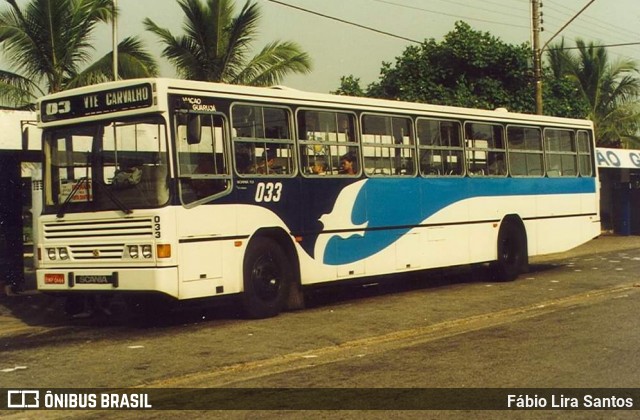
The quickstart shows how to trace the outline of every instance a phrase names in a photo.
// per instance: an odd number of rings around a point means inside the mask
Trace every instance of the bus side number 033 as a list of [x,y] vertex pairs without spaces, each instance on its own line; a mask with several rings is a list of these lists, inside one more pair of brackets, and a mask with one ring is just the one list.
[[278,182],[279,183],[259,183],[256,185],[255,202],[279,202],[281,198],[282,188],[282,183]]
[[153,220],[153,224],[154,236],[156,238],[161,238],[161,225],[160,220],[161,222],[160,216],[155,216]]

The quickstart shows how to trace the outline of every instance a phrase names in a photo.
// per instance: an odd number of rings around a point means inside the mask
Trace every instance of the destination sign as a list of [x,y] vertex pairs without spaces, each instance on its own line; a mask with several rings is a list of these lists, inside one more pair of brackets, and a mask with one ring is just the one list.
[[77,95],[42,101],[40,109],[41,119],[44,122],[49,122],[110,113],[134,109],[149,107],[153,105],[153,97],[151,84],[147,83],[107,90],[93,92],[81,95]]

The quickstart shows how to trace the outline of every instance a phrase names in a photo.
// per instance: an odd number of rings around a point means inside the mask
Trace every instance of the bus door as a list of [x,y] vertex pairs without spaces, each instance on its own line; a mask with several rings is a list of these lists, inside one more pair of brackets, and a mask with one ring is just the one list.
[[225,117],[220,113],[190,112],[176,115],[176,142],[178,185],[178,190],[182,206],[177,210],[177,229],[179,245],[179,291],[181,299],[209,296],[222,285],[223,261],[224,249],[227,244],[222,238],[234,236],[236,223],[233,219],[234,215],[225,210],[226,206],[213,205],[217,199],[229,193],[231,189],[231,178],[229,152]]

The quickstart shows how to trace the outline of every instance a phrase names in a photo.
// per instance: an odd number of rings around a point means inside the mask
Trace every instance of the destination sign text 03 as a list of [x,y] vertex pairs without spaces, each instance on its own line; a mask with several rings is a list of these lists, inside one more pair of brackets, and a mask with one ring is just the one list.
[[152,85],[148,83],[100,91],[93,92],[81,95],[77,95],[42,101],[40,110],[42,122],[48,122],[77,118],[86,116],[106,114],[115,112],[148,107],[153,105]]

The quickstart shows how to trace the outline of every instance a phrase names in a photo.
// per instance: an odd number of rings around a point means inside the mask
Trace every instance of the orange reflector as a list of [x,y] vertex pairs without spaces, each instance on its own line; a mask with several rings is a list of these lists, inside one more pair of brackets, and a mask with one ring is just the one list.
[[301,236],[297,236],[296,235],[295,240],[297,243],[301,243],[303,241],[303,237]]
[[242,241],[234,241],[234,246],[237,247],[241,247],[242,245]]
[[160,258],[170,258],[171,256],[171,245],[169,244],[157,244],[157,257]]

